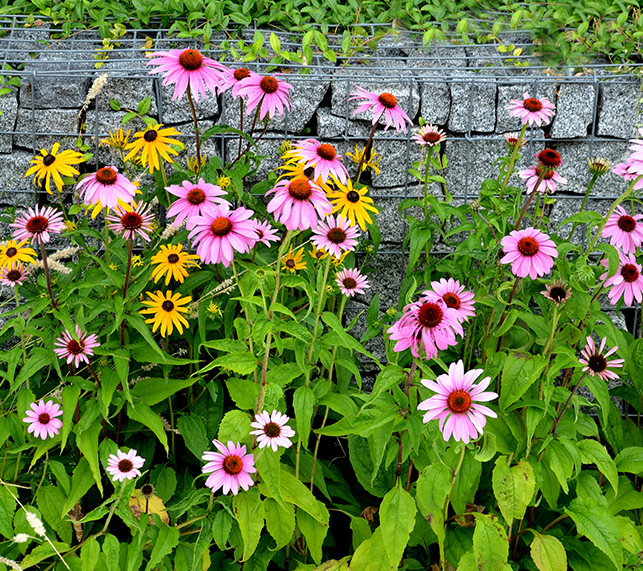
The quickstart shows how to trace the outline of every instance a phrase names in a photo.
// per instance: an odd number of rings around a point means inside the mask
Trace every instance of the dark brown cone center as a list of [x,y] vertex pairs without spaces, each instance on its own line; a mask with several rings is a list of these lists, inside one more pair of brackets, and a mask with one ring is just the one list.
[[250,71],[245,68],[240,68],[235,70],[233,74],[234,78],[238,81],[240,81],[250,76]]
[[42,233],[48,228],[49,222],[47,218],[43,216],[34,216],[28,220],[26,224],[26,228],[30,233],[35,234]]
[[141,488],[141,492],[144,497],[148,498],[154,495],[154,487],[150,484],[144,484]]
[[72,355],[77,355],[82,353],[84,348],[84,344],[82,341],[80,342],[77,341],[73,339],[67,343],[67,349]]
[[141,227],[143,223],[143,219],[141,215],[135,212],[128,212],[123,215],[121,219],[121,223],[124,228],[128,230],[137,230]]
[[545,149],[539,153],[538,158],[543,165],[554,168],[560,166],[562,162],[560,154],[556,151],[551,149]]
[[420,308],[418,314],[418,320],[421,325],[428,328],[432,328],[437,326],[442,322],[443,316],[443,311],[437,303],[429,302],[425,302]]
[[354,289],[357,287],[357,281],[352,278],[348,277],[343,280],[343,284],[345,288],[349,290]]
[[203,62],[203,58],[201,54],[196,50],[192,49],[185,49],[179,57],[179,62],[183,68],[189,71],[193,71],[198,69],[202,66]]
[[341,244],[345,241],[347,237],[346,233],[343,229],[339,228],[333,228],[326,234],[329,241],[335,244]]
[[14,269],[7,272],[6,276],[9,281],[15,282],[19,280],[22,276],[22,273],[18,270]]
[[15,247],[11,247],[6,250],[5,255],[10,258],[15,256],[18,252],[18,251]]
[[119,471],[123,473],[127,473],[131,471],[134,467],[132,462],[128,459],[123,459],[119,461],[118,466]]
[[632,216],[626,215],[622,215],[618,220],[617,224],[620,229],[625,232],[629,233],[635,230],[636,226],[636,221]]
[[222,466],[225,472],[230,475],[237,475],[242,471],[243,467],[243,463],[240,457],[232,455],[225,458]]
[[216,236],[222,237],[225,236],[231,232],[233,225],[230,219],[226,217],[217,217],[211,224],[211,232]]
[[[547,169],[543,177],[543,180],[550,180],[554,177],[555,171],[548,169]],[[537,176],[541,176],[542,170],[543,170],[540,165],[536,167],[536,172]]]
[[290,258],[285,261],[285,265],[290,269],[294,269],[296,264],[295,263],[294,259]]
[[592,355],[588,360],[588,365],[591,370],[597,373],[604,371],[607,367],[607,361],[603,355],[598,354],[596,355]]
[[174,304],[171,300],[167,300],[162,303],[161,307],[164,311],[169,312],[173,311],[174,309]]
[[556,286],[557,287],[552,287],[549,293],[550,297],[556,302],[559,303],[565,299],[566,297],[566,291],[564,288]]
[[46,166],[51,166],[55,161],[56,157],[54,155],[48,154],[50,155],[46,155],[43,159],[43,164]]
[[532,237],[522,237],[518,242],[517,247],[519,252],[524,256],[530,257],[537,254],[539,250],[539,246],[537,241]]
[[332,145],[324,143],[319,146],[317,150],[318,156],[326,160],[331,161],[335,159],[336,155],[336,150]]
[[158,136],[158,132],[154,129],[150,129],[144,133],[143,137],[146,142],[152,142],[156,140]]
[[199,205],[203,203],[206,199],[205,193],[202,189],[194,188],[189,191],[186,198],[190,204],[195,205]]
[[45,425],[49,423],[51,419],[50,415],[47,413],[43,413],[39,415],[38,420],[41,424],[45,424]]
[[179,261],[179,257],[177,254],[173,253],[169,255],[167,259],[167,262],[171,264],[175,264]]
[[378,98],[379,102],[387,109],[393,109],[397,104],[397,100],[395,96],[390,93],[386,92],[381,94]]
[[464,413],[468,412],[471,407],[472,402],[471,397],[469,393],[463,390],[456,390],[450,394],[447,398],[447,405],[452,412],[457,413]]
[[277,423],[271,422],[267,423],[264,427],[264,431],[267,436],[273,438],[280,436],[281,432],[281,428]]
[[116,182],[117,178],[117,173],[112,169],[108,167],[105,167],[98,170],[96,176],[97,181],[104,185],[112,185]]
[[299,200],[307,200],[312,194],[312,188],[308,181],[303,179],[296,179],[290,182],[289,189],[289,193],[292,198]]
[[351,202],[352,203],[356,203],[359,201],[360,197],[359,193],[353,190],[352,190],[348,192],[346,196],[347,200]]
[[436,143],[440,141],[440,134],[436,132],[432,131],[430,131],[425,133],[422,137],[425,142],[430,143]]
[[534,98],[528,98],[523,101],[523,105],[525,109],[526,109],[530,112],[536,112],[540,111],[543,107],[542,103],[538,99]]
[[639,272],[635,265],[631,264],[624,264],[621,270],[621,274],[625,282],[631,283],[637,281],[639,277]]
[[267,94],[272,94],[278,90],[278,83],[276,79],[270,76],[267,76],[261,79],[260,85],[261,89]]
[[444,294],[442,298],[448,308],[459,309],[461,305],[461,301],[458,295],[452,292],[447,292],[449,293]]

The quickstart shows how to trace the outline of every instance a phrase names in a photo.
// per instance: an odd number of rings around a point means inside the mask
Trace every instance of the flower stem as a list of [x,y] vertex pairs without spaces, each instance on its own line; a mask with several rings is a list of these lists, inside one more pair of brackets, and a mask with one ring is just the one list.
[[51,285],[50,274],[45,247],[44,243],[39,236],[38,240],[40,247],[43,264],[43,268],[45,272],[46,282],[49,295],[52,303],[52,307],[54,310],[58,308],[54,297]]
[[[498,325],[498,330],[502,327],[507,315],[506,309],[511,303],[515,294],[520,278],[519,276],[516,276],[515,282],[513,287],[511,291],[505,308],[502,313],[500,321]],[[501,335],[498,340],[496,350],[497,353],[500,349],[502,341],[504,335]]]
[[[24,333],[22,313],[18,311],[18,317],[17,321],[20,333],[21,344],[22,350],[24,366],[27,362],[27,355],[25,341],[24,337]],[[19,295],[17,290],[14,286],[14,291],[16,303],[16,310],[20,309],[19,308]],[[29,391],[29,376],[26,379],[26,387]]]
[[502,184],[499,195],[499,199],[502,200],[504,193],[510,177],[513,172],[513,168],[515,163],[518,151],[521,145],[522,140],[524,137],[527,127],[527,122],[523,126],[518,139],[512,153],[505,178]]
[[194,123],[195,137],[196,141],[197,165],[196,174],[198,174],[201,166],[200,137],[196,112],[191,93],[191,89],[188,83],[187,90],[187,94],[188,100],[191,110]]
[[[403,457],[403,437],[407,431],[405,429],[400,436],[399,443],[398,457],[396,471],[396,480],[400,478],[402,469]],[[412,381],[417,368],[417,363],[415,359],[414,359],[406,382],[404,391],[406,396],[408,397],[409,392]]]
[[[130,279],[133,245],[133,238],[128,238],[128,260],[127,264],[125,281],[123,289],[123,293],[122,297],[124,301],[126,298],[128,288]],[[124,347],[125,343],[125,326],[126,322],[124,318],[121,324],[121,336],[120,334],[121,347]]]
[[587,374],[587,371],[585,371],[574,388],[564,406],[554,422],[552,426],[551,434],[555,435],[556,430],[559,423],[573,397],[577,392],[583,380]]
[[[578,213],[579,214],[583,212],[589,197],[589,195],[596,181],[600,175],[594,174],[591,179],[589,183],[582,203],[580,209]],[[571,241],[572,238],[578,225],[577,221],[573,223],[572,229],[567,239],[567,240]]]
[[366,154],[366,151],[371,143],[373,139],[375,131],[376,131],[378,122],[375,122],[372,129],[368,140],[361,155],[356,174],[353,179],[353,182],[356,183],[359,181],[361,174],[362,170],[362,166],[364,162]]
[[[244,113],[244,101],[243,97],[239,97],[240,105],[240,130],[243,131]],[[240,134],[239,138],[238,155],[240,157],[243,138]]]
[[526,201],[524,205],[520,215],[517,221],[514,229],[518,230],[529,206],[535,195],[546,173],[545,169],[541,169],[541,172],[534,188],[532,192]]
[[114,514],[120,503],[125,487],[124,481],[121,485],[116,501],[111,505],[109,513],[107,519],[101,533],[105,533]]
[[[325,300],[326,286],[329,270],[331,259],[331,255],[329,254],[326,259],[326,263],[324,268],[324,272],[320,291],[319,292],[319,298],[315,316],[312,338],[308,356],[308,363],[312,365],[312,359],[314,351],[314,346],[317,334],[318,324]],[[306,387],[309,383],[310,369],[308,369],[306,375]]]

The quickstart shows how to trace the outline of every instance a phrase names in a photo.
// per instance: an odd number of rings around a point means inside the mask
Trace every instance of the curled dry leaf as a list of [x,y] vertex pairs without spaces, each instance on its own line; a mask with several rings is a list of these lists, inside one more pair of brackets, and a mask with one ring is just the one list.
[[374,519],[374,515],[379,511],[377,507],[370,506],[366,508],[365,508],[360,515],[360,516],[365,519],[370,523],[368,524],[373,523]]
[[163,502],[160,497],[154,496],[150,497],[148,500],[144,497],[140,490],[136,489],[128,502],[133,515],[139,520],[141,513],[145,513],[147,507],[147,513],[152,514],[158,514],[163,522],[169,526],[170,520],[169,515]]

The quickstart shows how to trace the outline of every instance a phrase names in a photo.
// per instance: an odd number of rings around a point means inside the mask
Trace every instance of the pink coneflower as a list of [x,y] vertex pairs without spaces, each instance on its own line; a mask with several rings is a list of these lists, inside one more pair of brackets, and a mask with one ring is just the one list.
[[588,371],[591,376],[595,375],[606,382],[612,379],[618,379],[619,377],[615,372],[608,370],[608,367],[622,367],[625,359],[614,359],[608,362],[607,358],[618,350],[618,346],[616,346],[603,355],[602,353],[606,343],[606,337],[602,339],[600,347],[597,352],[593,339],[589,335],[587,338],[587,344],[581,353],[584,358],[579,359],[580,363],[586,366],[582,370],[583,372]]
[[468,318],[475,316],[474,299],[474,294],[469,291],[465,291],[464,285],[461,285],[459,281],[452,278],[447,279],[441,278],[439,282],[435,281],[431,282],[431,287],[436,294],[441,297],[445,304],[450,308],[456,310],[460,321],[468,321]]
[[643,223],[637,222],[643,218],[643,214],[630,215],[619,205],[616,209],[618,213],[612,214],[606,224],[601,235],[603,237],[610,237],[610,244],[622,249],[624,253],[634,253],[636,249],[643,243]]
[[[542,194],[548,191],[554,193],[558,184],[567,184],[567,179],[563,178],[554,170],[546,169],[542,180],[538,186],[537,192]],[[527,193],[531,194],[534,190],[543,169],[541,165],[525,169],[518,172],[519,177],[524,181],[527,187]]]
[[[506,143],[508,147],[513,149],[517,146],[520,137],[520,133],[516,132],[512,132],[510,133],[505,133],[504,138],[505,136]],[[520,148],[524,147],[527,141],[524,137],[520,142]]]
[[285,225],[288,230],[307,230],[316,226],[319,218],[323,218],[332,211],[332,206],[321,188],[312,181],[304,177],[298,177],[291,180],[283,179],[277,182],[274,188],[265,194],[276,193],[267,206],[267,211],[275,215],[276,220]]
[[563,164],[562,158],[558,152],[552,149],[547,148],[534,155],[539,162],[539,164],[546,168],[551,170],[553,169],[560,168]]
[[148,233],[151,229],[151,224],[154,216],[150,212],[151,206],[139,202],[137,206],[128,211],[126,206],[120,205],[106,216],[106,220],[111,223],[107,225],[109,229],[121,235],[126,239],[133,239],[138,235],[147,241],[151,241]]
[[78,367],[81,361],[89,364],[88,357],[93,356],[94,352],[93,349],[99,346],[97,335],[93,334],[84,333],[77,324],[75,328],[78,340],[73,338],[69,331],[65,330],[60,338],[55,341],[55,346],[54,350],[61,360],[66,358],[67,365],[74,362],[74,366]]
[[222,263],[225,267],[229,266],[233,259],[235,250],[242,253],[247,253],[253,246],[256,240],[255,222],[249,219],[254,215],[254,212],[243,207],[232,210],[227,202],[226,204],[216,205],[207,210],[202,216],[195,216],[190,220],[193,226],[188,238],[194,238],[194,242],[197,246],[196,254],[206,263]]
[[567,284],[560,280],[556,280],[551,284],[546,285],[546,290],[539,292],[547,299],[553,301],[555,305],[564,304],[571,296],[572,290],[567,285]]
[[484,392],[490,383],[491,377],[484,377],[477,386],[473,384],[480,375],[485,372],[481,369],[474,369],[465,373],[463,360],[449,364],[449,372],[438,376],[435,382],[425,379],[421,381],[424,386],[437,394],[418,404],[418,410],[428,410],[423,419],[424,423],[437,419],[445,441],[449,440],[452,434],[456,441],[462,441],[466,444],[482,435],[487,416],[497,418],[496,413],[488,407],[477,403],[490,401],[498,397],[497,393],[489,391]]
[[268,446],[272,447],[273,451],[277,452],[279,446],[286,448],[292,447],[292,441],[289,439],[295,435],[295,431],[286,424],[290,418],[274,409],[271,415],[266,411],[256,415],[255,422],[250,423],[255,430],[250,432],[251,435],[257,435],[257,442],[260,449]]
[[[620,260],[620,264],[616,274],[605,281],[604,287],[613,286],[608,295],[611,303],[616,304],[619,299],[623,296],[627,306],[631,306],[634,298],[640,303],[643,298],[643,277],[641,274],[642,268],[636,261],[634,254],[625,254],[619,251]],[[600,262],[606,267],[608,266],[608,261],[605,259]],[[601,274],[601,281],[607,277],[608,273]]]
[[434,146],[440,143],[446,139],[446,133],[434,125],[425,125],[419,128],[417,133],[413,134],[413,139],[419,144],[423,146]]
[[358,233],[357,228],[350,225],[350,220],[344,219],[338,215],[337,217],[329,216],[323,221],[319,221],[318,225],[314,228],[311,242],[319,249],[325,249],[332,255],[337,258],[341,257],[343,251],[353,251],[357,243],[357,239]]
[[278,237],[274,228],[266,221],[259,222],[254,220],[255,226],[255,231],[257,238],[255,244],[259,242],[269,246],[271,242],[279,241],[279,237]]
[[505,254],[500,263],[505,264],[512,263],[511,272],[518,277],[524,277],[528,275],[533,279],[549,272],[553,266],[554,262],[553,258],[558,257],[556,246],[549,236],[536,229],[530,227],[523,230],[513,230],[509,235],[502,238],[501,244]]
[[228,89],[232,88],[232,95],[235,100],[237,98],[239,90],[243,86],[241,81],[249,77],[260,77],[256,73],[244,68],[239,68],[235,69],[228,69],[224,72],[220,89],[221,92],[227,91]]
[[23,422],[29,423],[28,432],[44,440],[48,437],[53,437],[57,435],[63,424],[61,420],[55,418],[64,414],[58,404],[54,404],[52,400],[46,403],[40,399],[40,403],[30,403],[31,410],[26,411],[26,417]]
[[31,272],[30,268],[26,266],[21,262],[12,262],[7,266],[0,267],[0,284],[13,287],[22,285],[25,279],[29,276]]
[[337,154],[334,146],[327,143],[322,144],[315,139],[307,139],[293,144],[293,148],[298,150],[296,154],[301,159],[297,162],[303,163],[303,170],[314,167],[313,181],[321,177],[322,182],[326,183],[331,174],[343,184],[347,184],[348,172],[342,161],[342,157]]
[[160,73],[164,75],[163,85],[176,84],[172,100],[181,100],[189,85],[192,94],[197,102],[200,92],[207,99],[205,85],[216,95],[220,88],[223,73],[227,68],[218,62],[201,54],[198,50],[192,48],[183,50],[172,50],[153,53],[152,58],[146,65],[156,65],[156,69],[150,71],[149,74]]
[[[627,159],[626,163],[618,163],[612,170],[613,173],[621,177],[627,182],[631,182],[637,179],[643,172],[643,157],[639,160],[633,160],[633,155]],[[643,178],[635,183],[632,190],[640,190],[643,186]]]
[[528,123],[531,127],[535,122],[540,128],[541,124],[548,125],[555,112],[555,106],[546,98],[540,99],[532,98],[525,91],[523,100],[511,100],[510,104],[508,108],[511,116],[521,118],[523,125]]
[[219,186],[205,182],[203,178],[200,178],[197,184],[186,180],[182,182],[182,186],[176,185],[171,185],[165,188],[167,191],[175,196],[180,197],[170,207],[167,212],[168,217],[175,217],[174,224],[178,225],[187,217],[189,223],[192,217],[202,215],[208,209],[217,204],[229,204],[228,201],[219,197],[227,195]]
[[447,306],[440,296],[430,291],[425,291],[419,301],[407,305],[404,309],[404,316],[388,330],[391,340],[397,341],[394,347],[394,352],[399,352],[409,348],[415,357],[420,357],[420,351],[424,349],[427,359],[431,359],[437,356],[439,350],[443,350],[450,346],[458,345],[455,334],[463,335],[463,330],[456,310]]
[[255,483],[249,474],[257,471],[254,465],[254,454],[246,454],[246,446],[229,441],[227,447],[217,440],[212,440],[219,452],[206,451],[201,458],[208,462],[202,469],[203,474],[211,473],[204,484],[214,492],[222,487],[224,495],[231,491],[236,496],[240,487],[246,491]]
[[340,289],[341,293],[348,297],[352,297],[356,294],[363,294],[365,289],[370,288],[370,286],[365,276],[364,276],[356,269],[345,269],[337,273],[336,278],[336,282]]
[[110,454],[108,458],[108,464],[106,471],[112,475],[113,482],[120,481],[122,482],[126,479],[130,480],[141,475],[140,468],[142,468],[145,462],[145,459],[137,455],[137,449],[132,449],[127,453],[123,453],[119,448],[116,455]]
[[241,81],[241,85],[237,92],[240,96],[247,97],[246,104],[247,107],[246,114],[250,114],[260,103],[260,119],[263,120],[267,113],[271,120],[278,109],[280,115],[284,115],[284,107],[290,109],[289,92],[292,89],[292,85],[278,79],[274,76],[268,76],[262,77],[258,75],[251,75]]
[[137,187],[123,175],[118,173],[118,169],[114,166],[106,166],[93,173],[86,176],[77,184],[76,188],[80,193],[80,197],[86,205],[96,204],[98,201],[103,206],[111,209],[117,206],[119,200],[125,203],[129,203],[133,201]]
[[38,240],[44,244],[50,241],[50,234],[60,234],[65,228],[65,224],[63,218],[62,213],[51,207],[45,207],[35,206],[35,208],[30,208],[13,222],[9,226],[16,229],[12,236],[19,241],[31,238],[31,243],[34,244]]
[[368,91],[356,85],[357,93],[352,93],[348,100],[365,100],[365,102],[356,109],[354,113],[357,114],[369,110],[373,113],[373,117],[372,124],[375,125],[379,120],[382,114],[385,113],[386,123],[384,130],[388,129],[393,121],[397,132],[401,131],[406,133],[406,122],[412,125],[412,121],[397,103],[396,97],[390,93],[386,92],[380,95]]

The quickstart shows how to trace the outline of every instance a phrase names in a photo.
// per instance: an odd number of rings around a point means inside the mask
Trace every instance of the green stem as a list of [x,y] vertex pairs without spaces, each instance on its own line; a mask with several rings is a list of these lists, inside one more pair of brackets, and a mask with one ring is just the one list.
[[47,287],[48,291],[52,304],[52,308],[55,310],[57,306],[52,289],[51,285],[50,274],[45,247],[43,241],[39,236],[38,241],[40,245],[41,255],[43,263],[43,267],[45,274]]
[[[579,214],[583,212],[589,197],[591,191],[596,181],[600,175],[594,174],[591,179],[589,183],[582,203],[580,209],[578,213]],[[577,221],[573,223],[572,229],[567,239],[570,242],[572,238],[578,225]]]
[[518,151],[521,145],[522,140],[524,137],[528,124],[524,123],[517,142],[513,150],[507,170],[506,175],[501,187],[499,195],[499,199],[502,200],[504,193],[510,177],[513,172],[513,168],[515,163]]
[[[448,509],[450,498],[455,482],[463,463],[465,454],[467,449],[466,445],[462,444],[462,449],[460,457],[452,478],[449,492],[446,498],[444,510],[443,523],[446,532],[446,524],[448,517]],[[446,571],[447,567],[446,559],[445,555],[444,542],[440,540],[439,544],[440,552],[440,565],[443,571]]]
[[107,519],[101,533],[105,533],[114,514],[120,503],[126,484],[123,482],[121,485],[117,498],[110,508]]
[[[127,264],[125,281],[123,289],[122,299],[125,300],[127,295],[131,272],[132,259],[133,245],[133,238],[128,238],[128,259]],[[124,318],[121,324],[120,342],[122,348],[125,344],[125,329],[126,321]]]
[[[20,303],[19,302],[19,295],[16,287],[14,291],[16,302],[16,309],[18,313],[17,321],[20,333],[21,344],[24,366],[27,362],[27,357],[26,346],[24,336],[23,320],[22,313],[18,311]],[[29,391],[29,376],[26,379],[26,387]]]
[[587,371],[585,371],[574,388],[564,406],[558,415],[552,426],[551,434],[555,436],[556,430],[559,423],[573,397],[577,392],[583,380],[587,374]]
[[[536,221],[538,214],[538,207],[540,203],[540,197],[541,199],[540,193],[537,197],[535,206],[534,207],[534,214],[532,222],[532,227],[535,227]],[[544,208],[544,203],[543,205],[543,210]]]
[[195,136],[196,140],[197,166],[196,174],[198,174],[200,170],[201,164],[201,157],[200,136],[197,117],[196,112],[191,93],[190,85],[188,83],[187,90],[187,94],[188,100],[191,110],[194,123]]
[[[318,324],[325,300],[326,290],[326,286],[331,260],[330,254],[326,259],[321,287],[319,291],[319,298],[315,316],[312,338],[308,358],[309,365],[311,365],[314,352],[314,346],[317,334]],[[308,370],[306,374],[306,387],[309,383],[310,370]]]
[[541,183],[546,173],[545,169],[541,169],[541,172],[532,193],[530,195],[526,200],[520,215],[517,221],[515,226],[515,230],[519,230],[522,221],[526,213],[528,207],[536,194]]

